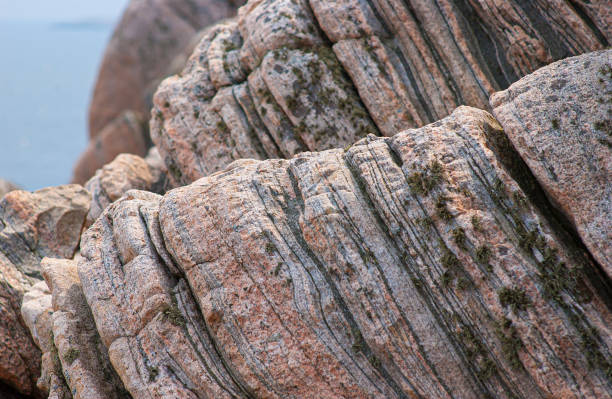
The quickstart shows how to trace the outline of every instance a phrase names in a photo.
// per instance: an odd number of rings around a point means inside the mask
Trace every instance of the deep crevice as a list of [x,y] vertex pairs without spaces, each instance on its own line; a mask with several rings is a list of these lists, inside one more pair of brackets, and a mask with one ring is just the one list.
[[549,223],[558,240],[564,245],[568,247],[574,261],[594,266],[583,268],[582,272],[593,287],[596,293],[602,300],[608,309],[612,312],[612,279],[607,275],[602,266],[594,258],[567,217],[555,207],[525,162],[521,157],[503,130],[489,127],[485,133],[487,144],[492,150],[495,156],[504,168],[517,183],[531,202]]

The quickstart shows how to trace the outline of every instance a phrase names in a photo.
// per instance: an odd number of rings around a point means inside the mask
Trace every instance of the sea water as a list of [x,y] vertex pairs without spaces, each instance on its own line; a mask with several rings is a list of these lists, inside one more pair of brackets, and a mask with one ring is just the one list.
[[28,190],[69,183],[74,163],[87,144],[87,116],[89,102],[105,46],[112,32],[112,24],[58,24],[41,22],[0,21],[0,176]]

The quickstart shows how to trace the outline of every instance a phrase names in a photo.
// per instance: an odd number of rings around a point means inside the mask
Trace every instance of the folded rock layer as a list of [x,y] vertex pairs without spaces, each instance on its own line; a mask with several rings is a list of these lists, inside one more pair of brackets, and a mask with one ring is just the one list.
[[605,397],[611,394],[612,313],[596,268],[585,253],[547,220],[535,206],[530,181],[515,181],[516,167],[506,164],[500,149],[509,146],[500,126],[487,112],[463,106],[441,121],[387,138],[366,137],[349,148],[301,154],[290,160],[236,161],[225,170],[160,196],[133,190],[106,210],[83,237],[79,276],[103,343],[109,348],[110,360],[132,397],[246,397],[404,398],[419,397],[506,398]]
[[105,52],[94,89],[89,111],[89,144],[75,165],[72,183],[84,184],[96,171],[121,153],[128,153],[144,156],[151,145],[147,125],[141,122],[148,118],[153,94],[161,79],[180,71],[197,42],[201,29],[219,20],[233,16],[244,0],[131,0],[127,6],[119,23],[115,29]]
[[89,123],[90,137],[96,137],[104,127],[126,110],[131,110],[146,116],[148,112],[148,103],[154,89],[153,83],[167,74],[174,58],[182,52],[199,30],[210,24],[234,14],[239,2],[227,0],[195,0],[191,1],[171,0],[132,0],[128,5],[108,45],[101,65],[90,108]]
[[288,158],[300,152],[344,147],[369,133],[390,136],[407,128],[418,127],[446,116],[459,105],[469,105],[488,110],[488,98],[494,92],[506,88],[520,77],[555,60],[604,48],[612,42],[611,17],[608,0],[584,2],[557,0],[553,1],[391,0],[356,1],[286,0],[271,1],[251,0],[240,9],[236,20],[216,25],[208,30],[181,74],[168,79],[160,86],[155,96],[151,127],[151,135],[170,171],[179,182],[186,184],[225,167],[233,160],[243,158]]

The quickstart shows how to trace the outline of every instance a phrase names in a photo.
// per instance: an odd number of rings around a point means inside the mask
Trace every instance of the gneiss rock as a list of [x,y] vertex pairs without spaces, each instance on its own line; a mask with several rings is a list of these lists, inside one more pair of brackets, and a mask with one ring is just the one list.
[[[33,193],[22,191],[12,191],[0,201],[0,358],[0,381],[15,388],[21,393],[36,395],[36,381],[40,373],[40,352],[35,344],[21,315],[20,308],[24,292],[41,279],[40,268],[40,261],[44,256],[55,257],[72,257],[77,249],[81,232],[89,206],[89,193],[79,185],[70,185],[39,190]],[[35,341],[43,339],[35,333]]]
[[597,261],[612,279],[612,50],[606,50],[579,57],[570,58],[547,66],[513,84],[508,90],[496,94],[490,99],[495,115],[503,125],[514,146],[548,194],[552,202],[571,222],[589,250]]
[[43,274],[52,292],[52,300],[53,310],[52,319],[53,345],[55,349],[55,353],[61,364],[61,369],[74,399],[100,399],[125,398],[129,397],[110,364],[107,348],[103,345],[99,337],[89,308],[82,291],[75,261],[45,258],[42,262],[42,268]]
[[89,114],[89,134],[91,141],[74,168],[73,182],[82,184],[94,175],[95,171],[112,160],[120,153],[131,153],[144,156],[150,144],[148,129],[140,120],[148,118],[154,92],[162,79],[181,70],[200,36],[198,30],[218,20],[232,16],[242,1],[222,0],[198,0],[186,2],[178,0],[132,0],[128,6],[107,47],[94,91]]
[[29,329],[36,344],[42,353],[41,362],[41,371],[40,376],[37,382],[37,386],[40,391],[52,399],[71,399],[72,395],[63,375],[60,359],[54,342],[54,338],[52,328],[52,317],[53,313],[52,296],[45,281],[40,281],[33,286],[25,293],[21,307],[21,313],[25,322]]
[[162,196],[132,191],[108,208],[83,236],[82,255],[78,268],[84,292],[114,368],[133,397],[245,397],[402,398],[406,397],[519,398],[597,398],[611,395],[612,315],[605,294],[589,277],[597,270],[585,254],[562,234],[555,231],[512,176],[499,149],[504,139],[501,127],[487,112],[463,106],[441,121],[388,138],[369,136],[349,148],[302,154],[290,160],[237,161],[224,170]]
[[234,14],[239,2],[219,0],[196,0],[192,1],[172,0],[133,0],[129,4],[107,47],[100,69],[90,108],[89,124],[90,137],[96,137],[105,126],[125,111],[131,110],[144,116],[149,114],[151,92],[146,91],[153,89],[150,84],[166,75],[174,58],[181,53],[198,30],[218,20],[229,17]]
[[166,192],[171,186],[165,166],[156,149],[152,148],[146,158],[142,158],[136,155],[128,154],[121,154],[114,160],[97,171],[95,175],[87,182],[85,186],[92,196],[92,203],[87,218],[86,226],[91,225],[108,205],[117,200],[126,192],[133,189],[144,190],[162,194]]
[[603,11],[608,1],[602,0],[579,5],[575,2],[560,2],[553,7],[545,2],[526,2],[522,1],[484,2],[457,0],[407,0],[371,1],[279,0],[275,1],[251,1],[241,8],[236,21],[220,23],[209,29],[182,73],[165,81],[155,94],[151,128],[151,135],[170,171],[180,181],[187,183],[224,168],[233,160],[243,158],[261,159],[292,156],[300,152],[344,147],[369,133],[391,136],[399,131],[433,122],[447,115],[461,104],[487,109],[489,95],[508,86],[519,78],[555,60],[603,48],[611,42],[612,13]]

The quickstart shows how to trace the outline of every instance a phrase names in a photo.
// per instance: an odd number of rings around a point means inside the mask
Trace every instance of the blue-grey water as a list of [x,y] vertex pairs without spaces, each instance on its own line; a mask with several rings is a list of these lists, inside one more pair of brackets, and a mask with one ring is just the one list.
[[35,190],[47,186],[65,184],[70,180],[74,163],[87,144],[87,110],[97,71],[104,49],[112,30],[111,24],[57,24],[41,22],[0,21],[0,176],[15,183],[28,190]]

